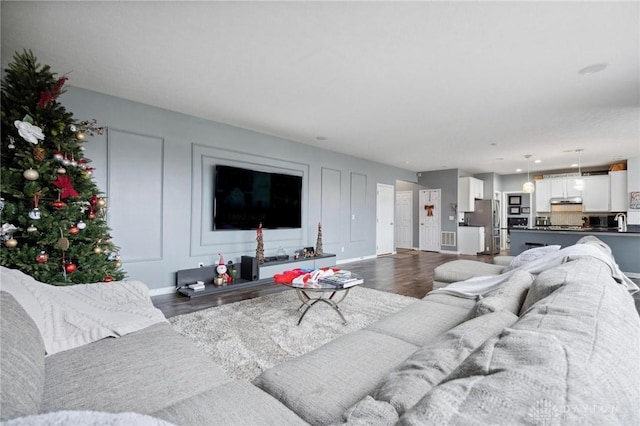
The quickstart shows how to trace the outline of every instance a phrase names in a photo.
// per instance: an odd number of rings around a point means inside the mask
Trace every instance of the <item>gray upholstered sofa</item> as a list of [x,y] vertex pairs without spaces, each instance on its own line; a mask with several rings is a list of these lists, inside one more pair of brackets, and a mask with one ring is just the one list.
[[175,334],[167,323],[160,323],[116,339],[106,339],[46,357],[37,328],[12,296],[2,293],[2,420],[42,413],[88,410],[112,413],[131,412],[150,416],[142,420],[181,424],[367,424],[530,424],[621,425],[640,424],[640,320],[625,282],[605,256],[610,256],[603,244],[584,241],[599,248],[601,254],[573,253],[535,276],[521,269],[511,270],[501,283],[481,298],[455,296],[455,283],[451,292],[437,291],[366,328],[339,338],[314,351],[267,370],[251,383],[232,380],[187,340]]

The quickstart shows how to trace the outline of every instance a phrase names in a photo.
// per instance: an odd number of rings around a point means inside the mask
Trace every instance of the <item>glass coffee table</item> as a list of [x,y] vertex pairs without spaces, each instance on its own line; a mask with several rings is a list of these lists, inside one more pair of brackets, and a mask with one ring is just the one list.
[[297,295],[302,303],[297,310],[301,313],[297,326],[301,323],[309,309],[319,302],[324,303],[332,307],[334,311],[338,313],[344,325],[348,324],[338,305],[346,298],[351,288],[361,284],[365,281],[360,277],[354,274],[349,274],[354,280],[341,285],[337,285],[319,282],[293,283],[279,283],[296,290]]

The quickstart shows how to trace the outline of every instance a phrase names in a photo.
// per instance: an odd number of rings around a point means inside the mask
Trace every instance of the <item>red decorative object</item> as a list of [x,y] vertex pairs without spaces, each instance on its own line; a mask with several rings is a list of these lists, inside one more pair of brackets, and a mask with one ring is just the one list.
[[424,208],[427,212],[427,216],[429,217],[433,216],[433,210],[435,206],[433,205],[425,205]]
[[72,235],[77,235],[80,231],[80,230],[77,226],[73,225],[69,228],[69,233]]
[[64,268],[67,273],[71,273],[77,270],[77,266],[73,263],[69,263],[65,265]]
[[45,263],[48,261],[49,255],[44,251],[42,251],[37,255],[36,260],[39,263]]
[[63,200],[69,197],[79,197],[79,193],[74,189],[72,185],[71,178],[67,175],[63,175],[59,174],[56,179],[53,183],[53,185],[63,190],[62,191],[60,196]]
[[90,203],[93,207],[94,206],[97,204],[98,200],[98,199],[97,195],[93,195],[90,201]]
[[38,104],[42,109],[57,99],[61,92],[63,86],[68,79],[65,75],[64,77],[59,78],[56,83],[52,89],[47,91],[41,92]]
[[110,276],[106,276],[103,278],[103,282],[110,282],[114,281],[114,278]]
[[57,210],[60,210],[66,207],[66,205],[63,201],[59,200],[57,200],[51,203],[52,207]]

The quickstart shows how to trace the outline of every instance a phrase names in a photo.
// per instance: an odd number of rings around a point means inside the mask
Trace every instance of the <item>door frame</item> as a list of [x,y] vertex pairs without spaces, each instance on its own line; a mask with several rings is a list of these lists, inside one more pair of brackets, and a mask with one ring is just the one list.
[[[376,242],[375,240],[376,247],[376,255],[389,254],[396,254],[395,245],[395,186],[381,183],[376,183]],[[390,211],[392,215],[391,220],[391,226],[393,226],[390,236],[390,243],[391,250],[390,252],[384,251],[380,251],[380,247],[388,245],[389,241],[382,241],[382,236],[379,231],[379,222],[380,212],[378,211],[380,200],[380,188],[389,189],[392,191]]]

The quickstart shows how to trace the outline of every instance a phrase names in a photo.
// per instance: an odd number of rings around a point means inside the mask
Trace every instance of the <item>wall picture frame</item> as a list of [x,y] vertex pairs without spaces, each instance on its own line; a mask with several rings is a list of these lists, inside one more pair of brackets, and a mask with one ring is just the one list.
[[521,196],[516,196],[510,195],[508,198],[508,203],[511,207],[511,205],[518,206],[522,204]]
[[509,214],[513,215],[517,215],[521,213],[521,210],[519,206],[509,206]]
[[529,214],[530,212],[530,207],[522,207],[520,211],[523,214]]

